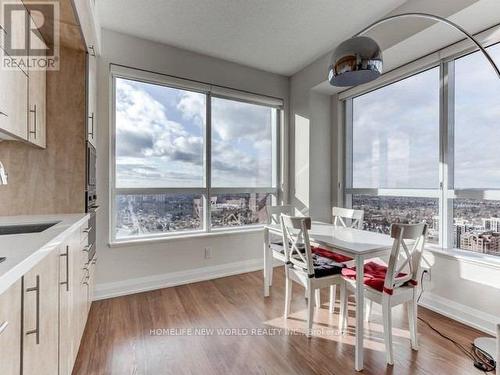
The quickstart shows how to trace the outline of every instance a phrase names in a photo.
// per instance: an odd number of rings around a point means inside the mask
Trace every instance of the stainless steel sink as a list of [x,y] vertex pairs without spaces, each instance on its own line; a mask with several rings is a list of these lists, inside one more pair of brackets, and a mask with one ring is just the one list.
[[59,223],[60,222],[50,222],[46,223],[32,223],[13,225],[0,225],[0,235],[22,234],[31,233],[37,233],[42,232],[47,229]]

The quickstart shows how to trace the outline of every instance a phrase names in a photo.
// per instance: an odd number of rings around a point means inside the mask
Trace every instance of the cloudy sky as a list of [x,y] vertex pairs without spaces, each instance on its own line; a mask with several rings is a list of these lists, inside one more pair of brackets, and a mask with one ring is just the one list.
[[[354,99],[353,104],[353,188],[439,188],[439,72],[436,68],[367,94]],[[491,67],[478,52],[456,61],[455,132],[455,188],[500,188],[500,83]],[[500,44],[489,49],[495,60],[500,64]]]
[[[186,91],[129,80],[116,79],[116,187],[202,187],[204,183],[204,132],[206,107],[204,94]],[[261,106],[215,98],[212,101],[212,186],[225,187],[269,187],[272,181],[272,153],[274,116],[271,109]]]

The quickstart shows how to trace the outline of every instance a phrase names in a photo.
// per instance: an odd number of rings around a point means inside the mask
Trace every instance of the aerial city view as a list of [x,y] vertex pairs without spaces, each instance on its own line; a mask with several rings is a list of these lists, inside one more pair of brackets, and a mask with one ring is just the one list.
[[[428,242],[438,243],[439,239],[438,200],[434,198],[388,197],[361,195],[355,195],[352,202],[353,208],[365,210],[364,230],[389,233],[390,224],[394,222],[405,223],[416,223],[424,220],[429,226]],[[454,216],[453,235],[455,248],[500,256],[500,201],[464,199],[454,199]]]
[[[142,236],[150,234],[179,231],[198,230],[203,229],[203,198],[197,194],[152,194],[150,195],[118,195],[116,201],[116,238],[135,236]],[[266,222],[266,205],[269,204],[270,194],[255,193],[243,194],[224,194],[211,197],[211,220],[212,228],[250,225]]]
[[[195,194],[156,194],[152,195],[117,195],[116,238],[135,236],[141,236],[167,232],[201,230],[203,226],[203,198]],[[388,234],[391,223],[414,223],[425,221],[429,226],[428,243],[439,243],[438,200],[433,198],[387,197],[355,195],[352,202],[353,208],[365,210],[364,229]],[[481,201],[469,199],[456,199],[454,205],[454,225],[453,232],[455,248],[500,256],[500,201]],[[258,224],[266,221],[265,207],[270,198],[270,194],[226,194],[211,197],[211,222],[213,228]]]

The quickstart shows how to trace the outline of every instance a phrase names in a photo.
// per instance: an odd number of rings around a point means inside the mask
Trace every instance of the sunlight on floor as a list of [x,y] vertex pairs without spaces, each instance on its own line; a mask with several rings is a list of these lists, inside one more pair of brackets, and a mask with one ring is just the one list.
[[[334,314],[330,314],[327,305],[323,305],[320,309],[316,309],[314,315],[313,332],[312,336],[340,343],[355,346],[355,306],[350,303],[349,310],[348,327],[345,333],[341,336],[338,329],[339,315],[337,306]],[[383,326],[381,322],[382,318],[381,314],[376,312],[375,305],[369,322],[365,322],[365,336],[364,345],[366,349],[385,352],[385,348],[383,336]],[[286,330],[288,335],[306,334],[307,309],[303,309],[298,311],[293,311],[286,321],[282,316],[264,322],[264,324],[277,328]],[[410,336],[408,328],[402,329],[397,327],[393,327],[393,340],[395,349],[400,345],[410,346]]]

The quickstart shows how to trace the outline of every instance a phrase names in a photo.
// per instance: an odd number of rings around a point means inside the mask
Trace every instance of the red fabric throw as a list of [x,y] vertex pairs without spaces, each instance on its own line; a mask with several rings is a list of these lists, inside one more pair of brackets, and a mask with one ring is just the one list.
[[[393,291],[392,289],[384,288],[384,284],[387,271],[387,267],[378,263],[374,262],[369,262],[364,265],[364,284],[376,290],[392,295]],[[356,268],[355,267],[351,268],[344,268],[342,271],[342,275],[347,278],[355,280],[356,278]],[[417,281],[411,280],[406,283],[414,286],[417,285]],[[406,273],[401,273],[396,277],[402,277],[406,276]]]
[[338,263],[341,263],[351,261],[353,258],[340,254],[318,247],[311,247],[311,252],[320,256],[331,259]]

